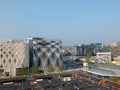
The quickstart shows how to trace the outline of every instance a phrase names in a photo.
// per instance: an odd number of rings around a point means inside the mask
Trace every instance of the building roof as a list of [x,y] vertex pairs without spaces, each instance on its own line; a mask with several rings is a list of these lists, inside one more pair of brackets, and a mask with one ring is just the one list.
[[120,58],[113,58],[113,61],[120,61]]

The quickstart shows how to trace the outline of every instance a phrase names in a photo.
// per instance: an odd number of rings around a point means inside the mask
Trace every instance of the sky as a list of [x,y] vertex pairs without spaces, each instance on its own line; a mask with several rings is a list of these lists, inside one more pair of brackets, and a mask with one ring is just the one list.
[[25,39],[29,36],[36,37],[43,37],[46,39],[51,39],[60,40],[62,41],[64,46],[70,46],[80,42],[88,43],[97,42],[106,43],[115,42],[119,40],[120,40],[120,0],[0,0],[0,38],[5,39],[15,39],[13,38],[21,39]]

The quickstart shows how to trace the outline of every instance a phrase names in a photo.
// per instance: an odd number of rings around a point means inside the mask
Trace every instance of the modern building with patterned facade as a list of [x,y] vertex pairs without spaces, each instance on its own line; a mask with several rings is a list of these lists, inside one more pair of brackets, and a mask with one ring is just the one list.
[[63,64],[62,51],[62,42],[58,40],[45,40],[44,38],[34,37],[32,38],[28,38],[29,43],[30,45],[29,44],[30,50],[30,54],[28,55],[32,56],[30,58],[30,67],[31,67],[33,63],[38,67],[41,68],[43,68],[49,65],[56,66],[62,65]]
[[25,73],[25,70],[26,72],[29,66],[29,44],[21,40],[10,40],[8,41],[4,41],[0,42],[0,72],[4,74],[5,76],[14,77],[12,76],[17,76],[21,74],[23,73],[21,72]]

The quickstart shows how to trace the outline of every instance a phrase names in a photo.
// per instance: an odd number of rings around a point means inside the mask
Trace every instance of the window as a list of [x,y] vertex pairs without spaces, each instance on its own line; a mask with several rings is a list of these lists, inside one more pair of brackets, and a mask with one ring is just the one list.
[[46,59],[47,56],[45,52],[43,52],[42,55],[42,59]]
[[11,59],[9,59],[9,63],[11,63]]
[[1,58],[3,58],[3,55],[1,53]]
[[55,43],[55,41],[51,41],[51,43]]
[[11,51],[9,51],[9,54],[11,54]]
[[53,52],[51,56],[53,58],[55,58],[55,53]]
[[55,48],[55,45],[52,45],[51,48]]
[[62,49],[62,46],[59,47]]
[[39,48],[38,46],[37,51],[40,52],[41,50],[40,46]]
[[3,61],[4,65],[6,61],[5,62],[5,58]]
[[5,50],[3,53],[6,54]]
[[50,48],[47,48],[47,52],[50,52]]
[[14,57],[13,53],[12,56],[13,57]]
[[57,45],[59,45],[58,41],[56,44]]
[[6,57],[8,58],[9,55],[7,53]]
[[35,54],[35,50],[33,50],[33,54]]
[[41,58],[38,58],[37,63],[39,68],[40,66],[41,68]]
[[44,51],[42,56],[45,57],[46,57],[46,53]]
[[48,58],[47,62],[47,66],[48,66],[52,63],[50,63],[50,59]]
[[59,60],[57,58],[56,62],[56,66],[59,66]]
[[57,47],[56,52],[59,53],[59,48],[58,49]]
[[4,67],[2,66],[4,65],[0,65],[0,68]]
[[14,63],[16,63],[16,59],[14,59]]

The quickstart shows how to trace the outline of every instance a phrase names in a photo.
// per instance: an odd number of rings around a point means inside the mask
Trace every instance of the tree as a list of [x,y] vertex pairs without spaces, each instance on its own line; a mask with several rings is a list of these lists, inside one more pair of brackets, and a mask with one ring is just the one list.
[[32,74],[33,75],[39,74],[39,68],[34,64],[30,70],[30,71]]
[[88,53],[86,56],[86,61],[88,64],[88,65],[89,70],[92,66],[91,65],[91,60],[90,62],[91,55]]
[[91,56],[92,55],[88,54],[86,56],[86,62],[88,62],[89,64],[90,60]]
[[103,46],[101,50],[103,52],[111,52],[115,49],[111,46],[109,45],[107,46]]

